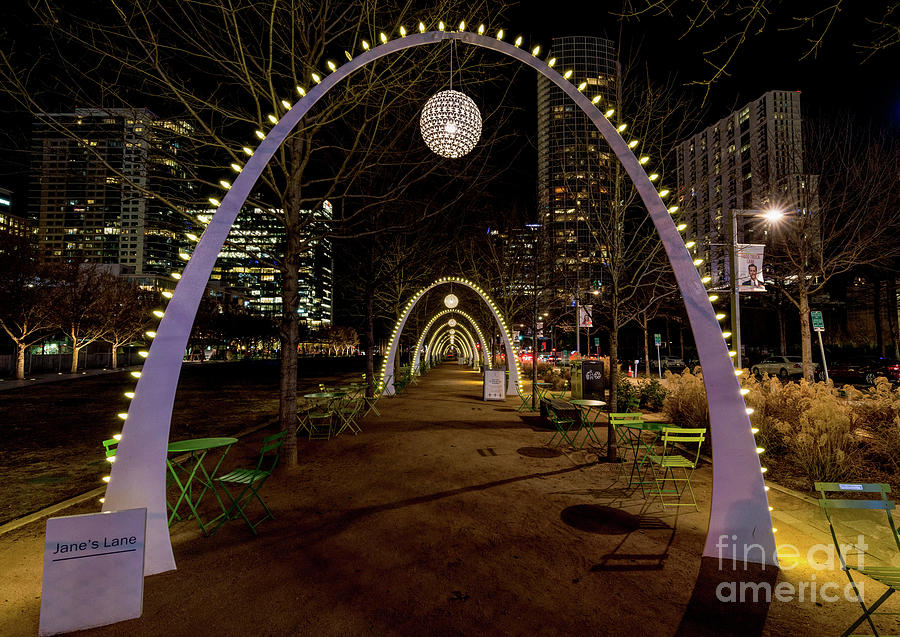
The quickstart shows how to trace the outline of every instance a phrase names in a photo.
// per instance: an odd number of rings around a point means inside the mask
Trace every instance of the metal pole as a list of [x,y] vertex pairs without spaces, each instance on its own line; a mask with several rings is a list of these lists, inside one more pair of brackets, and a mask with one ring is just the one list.
[[575,306],[575,320],[576,342],[576,352],[580,354],[580,315],[579,292],[579,282],[576,276]]
[[818,338],[822,360],[825,377],[826,382],[829,378],[828,371],[825,355],[823,343],[822,338],[822,331],[817,329]]
[[731,292],[731,307],[732,341],[736,355],[736,369],[742,369],[741,341],[740,324],[740,305],[737,278],[737,261],[738,251],[737,228],[737,211],[734,209],[730,209],[731,217],[731,230],[732,234],[731,251],[730,276]]

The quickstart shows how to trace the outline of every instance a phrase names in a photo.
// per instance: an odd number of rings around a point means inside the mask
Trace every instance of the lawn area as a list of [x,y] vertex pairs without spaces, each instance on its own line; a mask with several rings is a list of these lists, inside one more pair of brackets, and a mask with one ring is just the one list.
[[[101,477],[109,472],[100,442],[121,431],[122,422],[116,414],[127,410],[129,401],[123,393],[134,388],[135,380],[124,372],[70,379],[0,392],[0,420],[3,424],[3,443],[0,449],[0,525],[102,485]],[[245,429],[276,421],[278,406],[278,364],[274,361],[248,361],[232,363],[187,364],[182,367],[169,440],[214,436],[231,436]],[[299,392],[314,390],[319,382],[338,383],[357,378],[360,372],[346,373],[331,372],[329,376],[313,377],[303,372],[298,385]],[[312,368],[310,361],[301,361],[303,367]]]

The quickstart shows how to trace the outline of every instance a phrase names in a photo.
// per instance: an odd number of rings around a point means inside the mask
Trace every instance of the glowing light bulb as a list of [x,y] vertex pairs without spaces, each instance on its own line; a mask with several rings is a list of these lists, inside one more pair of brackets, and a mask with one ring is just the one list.
[[422,33],[426,32],[426,28],[423,22],[420,21],[418,24],[418,28],[421,33]]
[[379,37],[379,38],[382,43],[386,43],[388,40],[386,35],[384,32],[380,32]]
[[459,23],[459,27],[458,30],[460,31],[464,31],[465,29],[465,23],[466,22],[462,21]]
[[364,49],[365,50],[369,50],[370,46],[370,45],[364,38],[361,42],[362,46]]
[[181,259],[186,261],[190,259],[190,255],[184,252],[180,252],[178,255]]
[[496,38],[499,40],[503,40],[505,34],[503,29],[500,29],[497,34]]
[[477,31],[479,35],[483,35],[485,31],[485,26],[484,24],[480,24],[477,30]]
[[332,72],[336,70],[336,65],[332,60],[331,62],[330,60],[326,62],[326,65]]
[[[705,284],[707,284],[711,282],[711,276],[705,276],[701,278],[701,282]],[[682,224],[680,225],[685,225],[683,224]]]
[[438,30],[440,31],[444,31],[445,29],[445,25],[443,21],[439,21],[438,26]]
[[679,207],[677,205],[673,205],[668,208],[668,212],[671,214],[672,214],[678,211]]
[[242,169],[240,165],[236,163],[231,163],[230,166],[234,171],[240,173]]
[[569,69],[563,75],[564,78],[567,79],[571,78],[571,77],[573,74],[573,70]]
[[759,454],[760,454],[764,453],[765,449],[761,447],[757,447],[756,449],[756,453]]
[[519,36],[515,39],[514,44],[517,47],[521,46],[523,40],[522,36]]
[[261,140],[265,138],[265,134],[260,130],[256,130],[255,133],[256,136]]
[[704,261],[702,258],[695,258],[693,262],[694,265],[697,266],[701,265]]
[[[296,90],[301,97],[306,95],[306,92],[304,87],[298,85],[297,87],[296,85]],[[367,45],[366,48],[368,48]]]
[[209,201],[212,205],[217,207],[221,205],[221,203],[218,199],[214,198],[210,197],[212,198],[209,198]]
[[759,432],[759,428],[753,427],[751,429],[751,433],[755,435],[756,434]]
[[541,49],[540,45],[538,45],[534,47],[532,51],[532,55],[536,57],[537,56],[539,55]]
[[125,391],[124,396],[130,399],[133,399],[135,395],[135,393],[133,392],[126,392]]
[[726,316],[726,315],[721,313],[717,313],[715,316],[717,320],[721,320],[725,318]]
[[553,67],[556,63],[557,60],[554,56],[547,61],[548,66]]
[[276,124],[278,120],[276,116],[272,114],[267,114],[267,118],[272,124]]
[[729,331],[724,331],[722,334],[723,338],[725,338],[726,339],[731,337],[732,333]]
[[711,295],[709,298],[710,302],[714,302],[718,300],[718,295]]
[[177,272],[172,272],[171,275],[173,279],[180,280],[182,276],[181,274]]
[[110,476],[104,476],[102,479],[103,482],[109,483],[110,479]]
[[164,316],[164,312],[160,310],[154,310],[152,313],[155,317],[160,318],[161,318]]
[[317,73],[313,73],[312,72],[311,77],[316,83],[320,83],[321,82],[321,78]]

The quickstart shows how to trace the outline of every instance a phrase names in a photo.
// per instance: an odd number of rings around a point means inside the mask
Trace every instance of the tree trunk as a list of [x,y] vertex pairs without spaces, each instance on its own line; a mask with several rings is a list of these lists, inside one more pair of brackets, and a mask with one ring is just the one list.
[[645,374],[647,378],[650,378],[650,366],[649,343],[649,327],[646,312],[644,312],[643,315],[642,327],[644,344]]
[[783,304],[780,301],[776,306],[776,318],[778,327],[779,345],[779,353],[782,357],[786,355],[786,332],[783,308]]
[[[296,429],[298,365],[298,326],[297,319],[298,297],[298,252],[288,248],[283,262],[284,266],[282,289],[282,314],[279,327],[279,334],[281,345],[280,368],[279,430],[288,432],[283,445],[281,465],[289,471],[298,465]],[[299,236],[288,230],[288,244],[299,243]]]
[[114,342],[111,345],[111,369],[117,369],[117,346]]
[[367,286],[366,297],[366,330],[365,334],[366,344],[366,397],[373,397],[375,394],[375,383],[374,350],[375,343],[374,334],[374,290],[371,286]]
[[803,370],[803,377],[809,382],[814,382],[813,373],[812,354],[810,324],[810,318],[809,297],[808,292],[805,288],[801,288],[800,293],[800,320],[802,364]]
[[24,380],[25,376],[25,360],[26,346],[24,341],[18,341],[16,344],[16,379],[20,380]]
[[[617,413],[617,394],[618,372],[617,366],[619,318],[617,292],[614,285],[611,300],[609,360],[610,367],[609,372],[610,383],[609,394],[609,413]],[[607,460],[614,463],[617,458],[617,452],[615,436],[615,432],[611,424],[608,424],[607,433]]]
[[81,347],[76,347],[73,343],[72,351],[72,355],[70,371],[72,373],[76,373],[78,369],[78,360]]
[[886,353],[885,339],[883,333],[881,279],[876,277],[873,282],[873,307],[876,350],[882,358]]

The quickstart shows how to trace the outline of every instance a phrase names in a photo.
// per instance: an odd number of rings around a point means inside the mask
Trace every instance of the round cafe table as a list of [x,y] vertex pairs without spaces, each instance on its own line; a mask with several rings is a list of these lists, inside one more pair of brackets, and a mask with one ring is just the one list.
[[[196,519],[203,534],[207,534],[206,526],[197,510],[203,496],[211,489],[224,512],[225,507],[214,485],[213,480],[229,449],[238,439],[231,437],[217,437],[184,440],[169,443],[167,450],[171,454],[189,454],[184,458],[167,459],[167,464],[172,481],[177,485],[179,494],[174,505],[170,505],[169,526],[176,519],[181,520],[178,510],[182,503],[186,503],[190,511],[190,516]],[[204,467],[204,461],[210,450],[225,448],[211,472]],[[198,482],[202,487],[198,496],[193,498],[194,482]]]
[[[597,420],[601,412],[601,408],[606,406],[606,402],[598,400],[588,399],[573,399],[569,401],[577,407],[581,413],[582,427],[587,431],[579,448],[583,448],[589,437],[599,444],[602,444],[598,438],[594,429]],[[594,417],[590,418],[591,411],[594,411]]]

